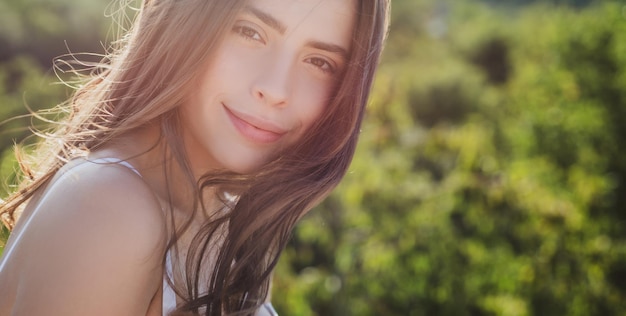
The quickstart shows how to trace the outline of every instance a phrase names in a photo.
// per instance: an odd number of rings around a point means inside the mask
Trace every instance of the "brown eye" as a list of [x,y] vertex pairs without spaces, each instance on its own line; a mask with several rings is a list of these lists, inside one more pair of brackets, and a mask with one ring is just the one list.
[[255,41],[262,43],[265,43],[260,33],[253,28],[248,26],[242,25],[235,25],[237,26],[233,27],[233,32],[234,32],[245,39]]
[[331,63],[326,60],[322,58],[317,57],[313,57],[308,59],[305,61],[316,67],[321,71],[325,73],[331,74],[335,73],[335,68]]

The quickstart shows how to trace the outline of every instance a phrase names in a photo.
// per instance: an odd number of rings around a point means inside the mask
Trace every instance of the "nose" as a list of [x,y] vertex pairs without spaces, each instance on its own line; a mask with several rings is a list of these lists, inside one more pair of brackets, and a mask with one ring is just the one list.
[[252,95],[258,100],[267,105],[283,107],[287,105],[290,91],[291,74],[291,66],[289,60],[283,56],[282,57],[276,56],[266,63],[266,67],[262,67],[260,72],[252,86]]

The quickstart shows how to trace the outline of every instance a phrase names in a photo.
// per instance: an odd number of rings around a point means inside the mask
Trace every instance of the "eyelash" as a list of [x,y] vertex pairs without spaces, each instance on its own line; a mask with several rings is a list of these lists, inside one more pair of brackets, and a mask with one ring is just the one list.
[[321,71],[327,74],[334,74],[335,72],[335,67],[328,61],[322,58],[316,57],[311,57],[306,60],[307,62],[317,68]]
[[233,32],[234,32],[245,39],[262,43],[263,43],[264,45],[265,41],[263,38],[260,33],[253,28],[248,26],[242,25],[237,25],[233,27]]

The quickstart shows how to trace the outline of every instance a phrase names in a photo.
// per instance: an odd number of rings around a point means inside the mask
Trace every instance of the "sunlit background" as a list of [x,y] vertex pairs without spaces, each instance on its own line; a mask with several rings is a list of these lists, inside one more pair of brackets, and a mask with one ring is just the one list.
[[[392,0],[393,17],[388,44],[378,76],[355,160],[345,180],[331,197],[299,224],[290,246],[284,253],[274,279],[273,302],[282,315],[626,315],[626,1],[566,1]],[[51,69],[52,59],[62,54],[87,52],[102,53],[114,36],[110,18],[104,16],[109,0],[1,0],[0,5],[0,121],[28,113],[28,109],[48,109],[68,97],[70,90],[58,82]],[[30,118],[11,120],[0,125],[1,180],[10,186],[15,163],[11,147],[29,134]]]

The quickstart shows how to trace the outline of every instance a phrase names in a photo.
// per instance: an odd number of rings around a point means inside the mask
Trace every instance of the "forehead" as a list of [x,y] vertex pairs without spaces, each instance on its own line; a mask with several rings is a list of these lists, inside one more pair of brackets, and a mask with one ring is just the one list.
[[282,24],[285,34],[289,34],[320,37],[318,36],[324,36],[335,41],[348,42],[352,35],[352,30],[356,16],[356,0],[249,0],[247,6],[268,14]]

